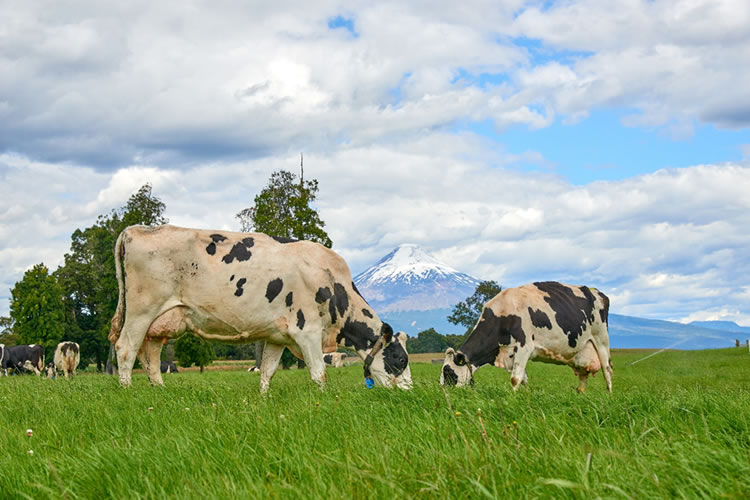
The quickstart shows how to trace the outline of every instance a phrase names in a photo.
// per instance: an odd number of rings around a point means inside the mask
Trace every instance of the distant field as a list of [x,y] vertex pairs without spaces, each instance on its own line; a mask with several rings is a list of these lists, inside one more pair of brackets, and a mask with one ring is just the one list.
[[258,376],[241,370],[165,375],[166,388],[150,388],[145,375],[135,375],[133,388],[122,390],[111,376],[82,376],[72,381],[25,376],[0,379],[0,497],[55,498],[255,498],[384,498],[426,496],[443,498],[520,497],[591,498],[747,498],[750,494],[750,356],[746,349],[665,352],[632,365],[650,352],[614,352],[614,394],[606,394],[601,376],[593,378],[585,395],[575,393],[576,378],[569,368],[531,363],[528,370],[531,385],[513,394],[506,372],[488,366],[476,374],[476,388],[442,390],[437,383],[440,365],[413,363],[414,391],[366,390],[360,366],[329,370],[329,388],[322,393],[310,381],[306,370],[278,371],[268,397],[258,395]]

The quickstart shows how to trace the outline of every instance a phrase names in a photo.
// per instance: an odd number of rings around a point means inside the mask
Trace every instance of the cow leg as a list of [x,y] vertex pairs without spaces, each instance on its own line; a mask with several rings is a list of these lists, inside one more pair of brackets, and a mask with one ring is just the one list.
[[269,387],[270,382],[277,369],[284,349],[284,345],[274,344],[267,341],[263,350],[260,370],[261,374],[260,381],[260,393],[266,393]]
[[573,370],[579,378],[579,384],[576,390],[580,393],[584,393],[586,390],[588,381],[589,373],[586,369],[579,369],[573,368]]
[[298,343],[303,355],[304,360],[309,367],[310,375],[313,381],[317,383],[321,389],[325,388],[327,379],[325,371],[325,365],[322,350],[319,342],[312,342],[308,341],[306,342]]
[[153,319],[153,315],[139,314],[137,315],[133,314],[130,318],[126,318],[121,334],[115,345],[117,356],[120,384],[124,387],[128,387],[131,383],[132,370],[137,354],[140,349],[150,325]]
[[160,370],[160,357],[163,343],[162,343],[161,339],[148,339],[144,341],[138,354],[138,358],[143,366],[147,374],[152,385],[157,386],[164,385]]
[[514,357],[513,367],[511,373],[511,384],[515,392],[522,383],[526,383],[528,379],[526,373],[526,365],[533,351],[533,347],[530,347],[528,343],[525,347],[519,348]]

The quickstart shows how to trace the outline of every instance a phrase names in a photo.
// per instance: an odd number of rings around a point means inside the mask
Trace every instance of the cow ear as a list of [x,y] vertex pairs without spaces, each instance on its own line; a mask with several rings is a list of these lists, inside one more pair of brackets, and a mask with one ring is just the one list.
[[397,342],[401,343],[405,348],[408,337],[406,333],[402,331],[400,331],[396,333],[396,339],[399,341]]
[[465,355],[461,352],[457,352],[454,358],[455,365],[462,366],[466,364],[466,359]]
[[451,347],[450,347],[446,349],[445,353],[446,357],[451,358],[454,356],[455,352],[453,348]]
[[391,326],[387,323],[383,323],[382,327],[381,328],[381,335],[383,335],[385,343],[390,343],[393,337],[393,330]]

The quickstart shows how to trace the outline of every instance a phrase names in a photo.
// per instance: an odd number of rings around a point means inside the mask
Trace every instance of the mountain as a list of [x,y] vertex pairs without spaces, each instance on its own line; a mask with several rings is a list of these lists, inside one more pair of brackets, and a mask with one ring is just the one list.
[[[384,321],[388,322],[396,331],[403,331],[414,337],[421,331],[431,328],[442,334],[465,334],[466,328],[448,323],[447,319],[454,305],[473,294],[481,280],[460,272],[441,262],[416,245],[405,244],[394,249],[374,265],[355,277],[354,282],[362,295]],[[699,349],[734,347],[736,338],[742,340],[750,338],[750,328],[723,321],[695,322],[688,324],[641,318],[610,313],[609,318],[610,343],[613,348],[654,348]]]
[[437,309],[450,309],[457,303],[472,295],[481,280],[460,272],[441,262],[416,245],[410,244],[403,244],[393,250],[374,265],[354,278],[354,282],[362,295],[381,316],[387,313],[409,311],[433,311]]

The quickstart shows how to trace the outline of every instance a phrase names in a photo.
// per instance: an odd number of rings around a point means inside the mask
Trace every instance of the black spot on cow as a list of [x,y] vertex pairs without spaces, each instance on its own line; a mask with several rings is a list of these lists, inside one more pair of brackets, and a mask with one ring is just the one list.
[[216,243],[219,243],[227,239],[225,236],[218,234],[211,234],[210,237],[212,241],[206,248],[206,252],[210,255],[214,255],[216,252]]
[[448,365],[444,365],[443,370],[443,376],[445,384],[450,386],[454,386],[458,383],[458,378],[454,370]]
[[602,302],[602,307],[599,311],[600,317],[602,322],[608,326],[608,314],[610,302],[608,297],[601,292],[597,291],[597,293]]
[[577,343],[577,338],[582,334],[586,327],[594,321],[593,313],[595,300],[589,288],[583,287],[578,288],[585,297],[576,296],[572,288],[556,282],[536,282],[535,286],[547,295],[544,299],[550,306],[555,313],[555,321],[567,336],[569,347],[575,347]]
[[301,331],[304,327],[305,323],[305,319],[304,314],[300,308],[297,313],[297,326]]
[[278,295],[281,291],[283,287],[283,282],[281,278],[276,278],[268,283],[267,288],[265,295],[270,304]]
[[232,276],[231,274],[230,281],[233,281],[235,277],[234,273]]
[[320,287],[316,293],[315,297],[315,301],[319,304],[321,304],[328,300],[332,295],[331,291],[329,288],[325,287]]
[[397,376],[401,375],[408,365],[408,355],[404,349],[400,342],[391,342],[383,351],[385,369],[387,373]]
[[222,261],[228,264],[232,263],[235,259],[239,262],[250,260],[252,254],[250,250],[254,245],[254,240],[251,236],[243,239],[232,247],[228,254],[222,257]]
[[530,318],[533,325],[538,328],[545,328],[552,329],[552,324],[549,318],[545,312],[540,310],[534,310],[530,307],[528,307]]
[[324,363],[329,364],[331,364],[333,360],[333,359],[332,355],[328,354],[327,354],[323,356]]
[[298,242],[300,240],[290,238],[274,236],[272,236],[273,239],[278,242],[283,244],[292,243]]
[[74,354],[78,354],[79,350],[79,347],[73,342],[66,342],[62,344],[61,351],[64,356],[66,356],[68,352],[68,351],[72,351]]
[[329,304],[329,310],[333,323],[337,322],[336,313],[343,318],[344,314],[349,306],[349,298],[347,293],[345,287],[338,283],[335,283],[333,296]]
[[526,342],[526,335],[522,328],[521,318],[516,315],[496,316],[490,308],[484,308],[480,321],[460,349],[456,356],[461,353],[465,354],[471,364],[477,367],[494,362],[499,353],[500,346],[507,346],[516,340],[522,348]]
[[377,337],[372,329],[365,323],[348,318],[336,337],[337,344],[343,340],[345,346],[353,348],[356,350],[366,350],[372,347],[376,341]]
[[246,278],[241,278],[237,281],[236,285],[236,289],[234,293],[234,295],[238,297],[242,296],[244,291],[242,287],[243,287],[247,280]]
[[513,351],[515,354],[518,350],[518,346],[516,346],[518,345],[514,346]]
[[293,303],[293,292],[291,291],[286,295],[285,302],[285,303],[287,307],[291,307]]
[[373,317],[372,313],[367,309],[363,308],[362,311],[363,314],[367,317],[372,319]]

